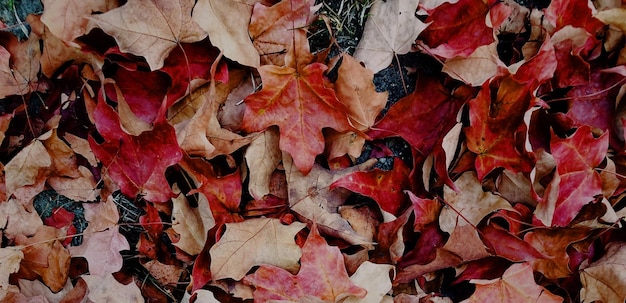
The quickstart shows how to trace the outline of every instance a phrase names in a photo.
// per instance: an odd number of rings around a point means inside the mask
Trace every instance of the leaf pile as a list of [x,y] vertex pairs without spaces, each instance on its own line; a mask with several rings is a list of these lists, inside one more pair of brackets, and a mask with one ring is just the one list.
[[[345,51],[329,58],[339,44],[309,46],[311,30],[325,20],[314,0],[182,1],[152,0],[43,0],[43,13],[29,15],[24,21],[33,31],[23,40],[6,31],[0,32],[0,226],[0,302],[171,302],[289,301],[298,302],[622,302],[626,299],[625,184],[626,162],[626,103],[622,103],[626,81],[626,10],[619,1],[557,0],[524,2],[488,0],[429,1],[393,0],[373,2],[354,56]],[[394,104],[372,81],[392,64],[407,71],[416,88]],[[393,142],[406,142],[405,150],[393,147]]]

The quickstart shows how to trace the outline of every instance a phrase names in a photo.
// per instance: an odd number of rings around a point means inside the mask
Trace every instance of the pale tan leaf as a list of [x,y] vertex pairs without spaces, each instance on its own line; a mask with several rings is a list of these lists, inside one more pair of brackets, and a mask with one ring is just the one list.
[[72,41],[76,38],[85,34],[87,29],[88,21],[85,17],[89,17],[94,12],[105,12],[118,6],[117,0],[43,0],[44,10],[41,19],[48,27],[54,35],[66,41]]
[[[198,206],[194,208],[190,206],[188,201],[184,195],[180,194],[176,197],[172,199],[173,203],[172,216],[172,227],[179,236],[179,240],[174,245],[189,254],[194,255],[198,254],[203,248],[205,244],[208,230],[212,228],[215,224],[214,218],[210,208],[208,200],[204,194],[198,192]],[[175,183],[174,189],[176,192],[178,187]]]
[[368,291],[364,298],[357,298],[353,296],[347,298],[342,302],[347,303],[354,303],[358,302],[367,303],[379,303],[386,294],[391,290],[392,286],[390,275],[390,271],[394,269],[394,266],[389,264],[374,264],[366,260],[349,279],[358,286]]
[[624,302],[626,299],[626,242],[613,242],[607,246],[605,254],[598,260],[590,264],[583,269],[580,274],[582,286],[580,293],[581,302],[589,302],[600,301],[605,303],[616,302]]
[[236,280],[241,280],[253,266],[263,264],[277,266],[295,273],[299,268],[298,262],[302,253],[301,249],[295,242],[295,236],[306,224],[295,222],[289,225],[283,225],[278,219],[264,218],[256,218],[237,223],[226,223],[226,231],[219,241],[210,249],[211,261],[211,272],[214,279],[232,278]]
[[126,285],[119,283],[110,273],[102,276],[92,275],[84,275],[80,277],[87,283],[89,291],[87,297],[93,302],[120,302],[120,298],[123,298],[123,301],[129,303],[144,303],[145,301],[140,290],[135,283],[130,283]]
[[225,57],[247,66],[256,67],[260,66],[260,57],[249,36],[248,29],[252,12],[252,5],[240,1],[230,0],[199,0],[193,10],[193,19],[208,33],[211,38],[211,43],[222,51]]
[[445,62],[442,71],[446,73],[451,77],[473,86],[480,86],[489,79],[496,76],[499,61],[496,46],[496,42],[491,43],[491,44],[478,47],[469,57],[456,57],[448,59]]
[[2,300],[7,294],[9,286],[9,275],[18,271],[20,267],[20,263],[24,256],[19,246],[14,246],[12,247],[0,248],[0,300]]
[[256,199],[260,199],[264,196],[270,193],[270,182],[272,174],[275,170],[282,159],[282,153],[279,148],[279,136],[277,128],[269,128],[253,141],[251,143],[246,150],[245,157],[249,170],[249,190],[251,195]]
[[9,196],[22,187],[34,185],[43,181],[41,177],[52,164],[52,160],[43,143],[39,140],[35,140],[24,148],[5,166],[6,180],[7,196]]
[[364,62],[366,67],[375,73],[387,67],[391,62],[394,56],[407,53],[417,37],[427,26],[418,19],[415,15],[419,0],[389,0],[385,1],[376,1],[372,6],[369,12],[369,16],[365,25],[362,38],[356,48],[354,55],[356,59]]
[[10,239],[14,239],[16,236],[21,235],[31,236],[35,234],[40,227],[44,225],[36,211],[26,209],[26,207],[14,199],[8,199],[10,200],[0,204],[0,224],[4,229],[4,235]]
[[[488,192],[483,191],[482,186],[478,180],[474,172],[467,172],[454,182],[459,191],[458,193],[447,187],[444,188],[444,199],[447,203],[442,210],[439,219],[441,230],[451,234],[457,226],[471,225],[476,226],[484,217],[493,212],[502,209],[513,210],[511,204],[501,197]],[[464,218],[459,217],[457,212],[461,213]]]
[[100,232],[85,234],[83,242],[80,246],[71,246],[70,251],[73,256],[83,256],[89,262],[89,272],[94,275],[98,275],[102,276],[119,271],[122,267],[123,263],[123,259],[120,251],[130,249],[129,243],[124,236],[119,233],[119,226],[115,226]]
[[93,15],[89,18],[101,29],[116,39],[121,51],[144,57],[153,71],[162,67],[165,59],[173,48],[179,43],[192,43],[204,39],[207,35],[191,18],[191,11],[194,4],[194,0],[181,0],[177,1],[161,0],[129,0],[126,4],[99,15]]

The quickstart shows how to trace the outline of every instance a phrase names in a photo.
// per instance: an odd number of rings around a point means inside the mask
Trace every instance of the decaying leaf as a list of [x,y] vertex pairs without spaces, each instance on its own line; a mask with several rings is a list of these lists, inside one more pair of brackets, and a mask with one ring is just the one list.
[[301,255],[301,251],[294,241],[295,236],[306,224],[295,222],[289,225],[283,225],[278,219],[260,218],[258,219],[250,219],[243,222],[226,224],[226,231],[217,243],[210,249],[211,259],[211,271],[214,279],[231,278],[235,280],[241,280],[254,265],[273,265],[295,273],[299,268],[298,261]]

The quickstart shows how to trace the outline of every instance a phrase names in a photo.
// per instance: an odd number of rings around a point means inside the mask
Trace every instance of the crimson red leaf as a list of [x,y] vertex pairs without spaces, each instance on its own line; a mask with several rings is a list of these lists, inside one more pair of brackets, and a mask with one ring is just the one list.
[[339,102],[333,90],[324,86],[323,73],[328,67],[319,63],[313,63],[298,70],[289,66],[280,67],[272,65],[266,65],[258,68],[263,82],[263,89],[245,98],[246,106],[241,129],[249,132],[262,131],[273,125],[278,125],[280,132],[280,149],[287,152],[292,156],[294,163],[299,170],[306,175],[311,171],[316,156],[324,151],[325,144],[322,129],[329,127],[341,132],[354,129],[349,125],[345,106]]
[[[451,58],[457,56],[467,56],[474,52],[479,46],[491,44],[494,40],[493,28],[487,26],[486,19],[490,9],[483,0],[461,0],[454,3],[445,2],[434,9],[430,14],[425,23],[430,23],[428,27],[421,33],[419,37],[426,45],[430,47],[433,54],[447,58]],[[497,2],[496,6],[503,5]]]
[[392,136],[400,136],[425,157],[431,153],[434,147],[456,123],[456,115],[465,102],[474,96],[475,90],[467,86],[460,86],[452,91],[445,87],[438,77],[420,76],[417,82],[415,91],[394,104],[389,111],[371,130],[368,135],[374,139]]
[[[148,72],[137,70],[129,70],[120,66],[111,78],[114,79],[116,84],[120,89],[125,100],[133,113],[139,118],[147,123],[153,123],[157,117],[169,85],[169,81],[164,73],[159,71]],[[104,85],[105,89],[107,93],[107,97],[113,100],[117,100],[117,95],[115,90],[112,85]]]
[[352,173],[337,180],[330,185],[331,190],[338,187],[342,187],[354,192],[374,199],[384,211],[391,213],[395,216],[399,216],[406,205],[406,196],[403,191],[410,188],[409,173],[409,169],[400,158],[394,158],[394,166],[392,170],[386,171],[376,169],[369,171]]
[[495,256],[499,256],[514,262],[531,261],[531,260],[548,258],[536,250],[530,243],[526,242],[507,231],[499,227],[495,227],[491,224],[489,224],[480,229],[480,235],[486,247],[488,247]]
[[[171,52],[164,62],[164,66],[160,70],[168,74],[172,81],[171,87],[167,93],[167,101],[168,106],[176,102],[188,93],[190,81],[196,79],[201,79],[210,80],[210,70],[212,65],[219,53],[219,50],[211,45],[212,44],[207,39],[196,43],[182,43]],[[215,80],[224,83],[228,81],[229,74],[225,61],[220,61],[216,70]]]
[[530,172],[533,166],[534,155],[524,150],[524,143],[526,128],[524,121],[524,115],[530,105],[531,95],[527,86],[516,81],[510,75],[484,84],[477,97],[469,102],[470,112],[470,126],[464,129],[467,137],[467,146],[469,150],[477,154],[475,165],[479,180],[483,179],[486,175],[496,168],[501,167],[508,169],[514,172]]
[[103,164],[108,174],[120,187],[123,194],[130,197],[142,194],[146,200],[153,202],[165,202],[174,196],[165,177],[166,168],[178,162],[182,158],[182,153],[177,143],[174,128],[165,121],[163,115],[159,115],[155,121],[153,129],[142,133],[138,136],[132,136],[124,132],[119,123],[119,118],[112,108],[100,99],[94,112],[94,117],[97,130],[104,141],[99,144],[91,135],[88,141],[94,154]]
[[554,28],[554,32],[566,26],[585,28],[589,33],[595,36],[597,30],[604,25],[601,21],[592,16],[592,12],[587,0],[552,0],[549,5],[544,11],[545,18]]
[[546,189],[543,200],[538,204],[534,214],[545,226],[567,226],[576,216],[583,206],[593,201],[595,197],[602,194],[602,180],[595,168],[602,162],[607,152],[609,139],[608,132],[595,139],[589,126],[582,126],[573,135],[567,138],[560,138],[552,134],[550,146],[551,152],[555,160],[557,169],[553,180]]

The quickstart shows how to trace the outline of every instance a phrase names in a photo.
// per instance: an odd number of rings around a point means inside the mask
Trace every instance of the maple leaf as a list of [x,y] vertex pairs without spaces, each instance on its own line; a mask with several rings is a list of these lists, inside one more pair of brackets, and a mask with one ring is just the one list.
[[17,247],[10,247],[0,248],[0,300],[4,299],[8,292],[9,284],[9,276],[10,274],[18,272],[20,265],[21,260],[25,257],[19,246]]
[[343,192],[336,189],[332,191],[329,188],[331,184],[342,177],[357,171],[362,171],[372,168],[376,161],[371,160],[359,165],[344,169],[340,171],[331,171],[323,168],[316,164],[308,175],[303,175],[295,166],[294,162],[288,154],[283,153],[283,164],[285,171],[287,180],[289,204],[292,211],[301,216],[306,220],[316,223],[321,230],[326,233],[343,239],[352,244],[369,244],[371,242],[355,232],[348,222],[337,214],[336,208],[343,204],[349,195],[347,191]]
[[85,281],[89,290],[86,296],[89,299],[94,302],[107,302],[116,301],[120,298],[124,298],[124,302],[135,303],[145,302],[140,290],[134,282],[126,285],[119,282],[110,274],[100,276],[98,275],[84,275],[79,278]]
[[[337,78],[332,87],[334,89],[338,99],[342,103],[346,106],[348,117],[351,125],[360,131],[365,132],[374,124],[376,118],[387,102],[388,96],[388,92],[377,92],[373,82],[374,76],[373,72],[363,66],[354,58],[346,54],[333,58],[330,64],[331,70],[339,66],[337,70]],[[365,140],[362,134],[352,132],[346,133],[337,133],[336,136],[327,136],[328,159],[332,159],[341,156],[347,153],[351,156],[356,158],[360,156]]]
[[[99,144],[92,135],[88,140],[94,153],[107,169],[107,174],[118,183],[124,195],[128,196],[145,195],[145,199],[152,202],[163,202],[174,196],[164,175],[166,167],[176,163],[181,159],[182,154],[176,140],[175,132],[172,126],[165,121],[162,116],[157,119],[152,130],[144,132],[137,136],[132,136],[125,133],[120,126],[118,117],[111,107],[102,100],[97,105],[94,114],[98,131],[105,141]],[[146,146],[157,146],[148,150]]]
[[257,200],[270,193],[270,186],[271,176],[278,166],[282,159],[282,153],[279,148],[279,134],[277,128],[269,128],[258,137],[252,141],[246,150],[245,157],[249,170],[249,183],[248,188],[252,196]]
[[366,297],[360,298],[351,296],[342,301],[346,303],[355,303],[359,302],[370,303],[377,303],[381,302],[383,298],[392,288],[392,283],[389,277],[389,272],[394,269],[394,266],[389,264],[376,264],[365,260],[350,278],[353,283],[367,291]]
[[196,191],[202,193],[207,198],[216,226],[220,226],[226,223],[239,222],[244,220],[239,213],[239,209],[242,193],[242,184],[240,172],[241,171],[237,170],[230,174],[224,176],[216,174],[211,164],[202,159],[195,159],[185,156],[179,164],[192,178],[197,189],[187,193],[193,195]]
[[92,15],[89,19],[104,31],[116,39],[121,51],[144,57],[152,70],[160,69],[170,51],[180,43],[191,43],[199,41],[205,38],[207,34],[202,28],[191,19],[191,12],[194,2],[187,0],[176,1],[158,0],[143,1],[137,0],[130,0],[122,6],[99,15]]
[[400,158],[394,159],[394,167],[388,171],[377,169],[365,172],[355,172],[337,180],[330,185],[331,190],[340,187],[345,188],[353,192],[367,196],[373,199],[378,203],[382,210],[397,216],[401,213],[406,205],[406,197],[403,191],[410,188],[409,173],[409,169]]
[[[451,58],[457,56],[467,56],[474,52],[477,47],[490,44],[494,41],[493,28],[488,26],[486,22],[486,18],[490,10],[504,9],[503,3],[497,3],[489,7],[483,0],[461,0],[455,3],[444,3],[436,7],[429,15],[425,22],[430,25],[419,35],[419,40],[431,49],[428,51],[433,54],[446,58]],[[491,25],[496,27],[500,25],[496,23]]]
[[524,241],[528,242],[540,252],[550,258],[530,260],[530,263],[535,271],[540,272],[549,279],[555,279],[564,278],[573,273],[569,267],[570,263],[570,258],[566,251],[572,243],[580,241],[589,236],[589,230],[586,228],[561,228],[553,229],[544,228],[534,230],[524,235]]
[[395,55],[400,55],[405,54],[410,51],[413,44],[418,36],[428,25],[423,23],[416,17],[415,13],[419,0],[388,0],[390,1],[374,2],[369,11],[369,17],[367,18],[361,39],[355,50],[354,57],[364,63],[366,67],[375,73],[387,67],[391,62]]
[[270,7],[268,7],[260,3],[255,4],[253,10],[248,31],[254,45],[261,56],[261,65],[271,64],[279,66],[285,65],[285,55],[292,46],[298,49],[293,50],[300,60],[305,61],[302,57],[310,53],[309,49],[309,45],[306,41],[307,33],[305,29],[313,19],[316,9],[314,0],[292,0],[288,1],[281,1]]
[[[211,79],[210,71],[212,66],[219,55],[219,50],[212,45],[208,39],[195,43],[181,43],[178,48],[173,49],[164,62],[163,66],[160,70],[166,73],[170,76],[172,83],[167,93],[167,100],[168,108],[190,92],[190,85],[197,79],[207,80]],[[214,80],[224,83],[227,83],[229,79],[229,73],[227,65],[224,61],[220,61],[217,66]]]
[[[4,169],[6,176],[6,188],[7,196],[10,196],[19,191],[23,193],[26,186],[35,187],[37,193],[43,190],[43,186],[45,181],[47,168],[52,165],[52,160],[41,140],[36,140],[24,148],[9,162],[5,165]],[[23,198],[19,200],[28,201],[37,194],[29,194],[31,195],[17,194],[18,198]]]
[[550,4],[544,11],[545,18],[554,29],[555,32],[566,26],[578,27],[583,28],[592,35],[595,35],[596,31],[603,25],[601,21],[592,16],[592,12],[587,0],[576,0],[572,1],[562,0],[555,0],[550,2]]
[[408,194],[413,207],[413,211],[415,215],[414,224],[414,231],[420,230],[425,226],[437,220],[439,216],[442,206],[438,200],[434,199],[424,199],[418,197],[410,191],[403,191]]
[[42,220],[37,213],[37,212],[30,209],[32,206],[22,204],[15,199],[9,199],[8,201],[0,203],[0,226],[3,226],[4,230],[4,234],[8,239],[13,240],[16,236],[21,235],[30,236],[34,235],[43,224]]
[[626,300],[626,286],[624,282],[626,278],[625,274],[626,246],[625,242],[614,242],[608,244],[606,248],[606,253],[598,260],[588,265],[581,271],[580,276],[581,282],[583,286],[580,292],[580,297],[583,302],[592,302],[596,301],[607,302],[621,302]]
[[295,222],[285,226],[278,219],[264,218],[256,218],[237,223],[225,223],[226,230],[218,242],[210,249],[211,259],[211,270],[213,279],[217,280],[227,278],[238,280],[242,279],[251,268],[256,265],[270,265],[278,267],[294,272],[299,269],[298,261],[301,256],[301,250],[294,240],[296,234],[307,225],[299,222]]
[[258,70],[263,82],[263,89],[245,98],[246,106],[241,129],[248,132],[262,131],[273,125],[278,125],[280,132],[280,149],[289,153],[298,169],[305,174],[309,173],[313,166],[315,157],[324,151],[324,140],[322,129],[328,127],[340,132],[352,130],[348,122],[345,106],[339,102],[333,90],[324,86],[323,73],[328,67],[319,63],[312,63],[299,70],[288,66],[281,67],[270,65],[261,66]]
[[198,206],[194,208],[190,206],[188,200],[182,194],[172,199],[173,203],[172,216],[172,228],[178,234],[177,238],[179,240],[172,244],[191,255],[198,255],[206,243],[207,234],[209,230],[215,226],[215,221],[208,201],[204,194],[199,193]]
[[534,281],[532,268],[528,263],[512,264],[505,272],[501,278],[490,280],[471,280],[470,282],[476,285],[476,291],[466,300],[462,301],[463,303],[482,302],[493,300],[500,302],[524,302],[529,303],[534,302],[557,303],[563,302],[563,298],[553,294],[541,286]]
[[493,43],[478,47],[468,56],[458,56],[446,59],[442,72],[446,73],[451,77],[464,82],[469,85],[476,86],[481,86],[488,80],[496,76],[499,62],[497,51],[497,43],[494,41]]
[[39,42],[34,35],[33,38],[21,43],[14,41],[5,45],[0,45],[0,98],[4,98],[11,95],[23,95],[35,90],[37,86],[37,77],[40,67],[39,60],[41,56],[41,52],[39,46]]
[[[452,91],[448,90],[437,77],[422,76],[418,78],[416,85],[419,89],[395,103],[384,117],[374,125],[368,135],[374,139],[397,135],[401,136],[424,157],[429,156],[434,147],[456,123],[456,114],[466,101],[473,97],[474,90],[467,86],[460,86]],[[440,121],[439,123],[431,123],[435,120]]]
[[557,170],[553,179],[546,189],[544,197],[537,206],[534,213],[536,218],[546,225],[566,226],[573,220],[583,206],[593,201],[595,197],[602,194],[602,181],[600,175],[594,170],[604,159],[608,146],[609,137],[607,132],[595,139],[589,126],[583,126],[568,138],[560,138],[552,134],[550,145],[551,153],[555,158]]
[[[454,229],[460,226],[468,225],[477,226],[480,221],[487,215],[500,209],[504,209],[513,210],[511,204],[499,196],[484,191],[474,172],[466,172],[454,182],[458,190],[458,192],[446,187],[444,189],[444,199],[446,203],[439,217],[439,222],[441,230],[445,232],[452,233]],[[459,214],[464,216],[460,218]]]
[[123,259],[120,251],[130,249],[129,244],[125,237],[120,234],[118,226],[112,226],[109,229],[86,235],[82,245],[70,247],[70,251],[73,256],[83,256],[89,262],[89,272],[94,275],[102,276],[119,271],[122,267],[123,263]]
[[477,154],[475,164],[479,180],[483,180],[485,176],[497,167],[503,167],[514,172],[530,172],[534,159],[533,154],[525,151],[523,146],[526,129],[524,122],[524,115],[530,105],[531,96],[527,86],[516,81],[510,75],[503,78],[498,78],[484,84],[475,99],[469,101],[470,126],[465,129],[467,145],[468,149]]
[[70,254],[65,247],[63,247],[58,238],[62,237],[64,232],[53,227],[45,226],[41,226],[33,237],[27,237],[19,234],[15,239],[16,244],[25,246],[22,250],[24,257],[21,262],[19,271],[15,274],[20,278],[35,279],[40,278],[52,291],[57,292],[63,288],[68,278],[70,262]]
[[260,57],[250,38],[248,28],[252,12],[253,3],[258,1],[245,1],[199,0],[193,9],[192,18],[200,27],[206,31],[211,38],[211,43],[224,52],[224,56],[243,65],[254,67],[260,66]]
[[340,250],[336,247],[331,246],[320,236],[315,224],[314,224],[302,249],[301,267],[296,276],[281,268],[269,265],[262,265],[252,274],[245,277],[244,282],[255,286],[254,297],[255,301],[264,302],[271,300],[287,300],[296,301],[307,296],[311,296],[324,301],[335,302],[351,295],[361,298],[366,295],[366,291],[353,283],[349,279]]
[[72,41],[76,38],[85,34],[88,26],[88,17],[94,12],[99,12],[103,13],[118,6],[117,1],[97,0],[81,1],[83,0],[43,0],[44,10],[40,20],[45,23],[53,34],[63,40],[68,42]]

